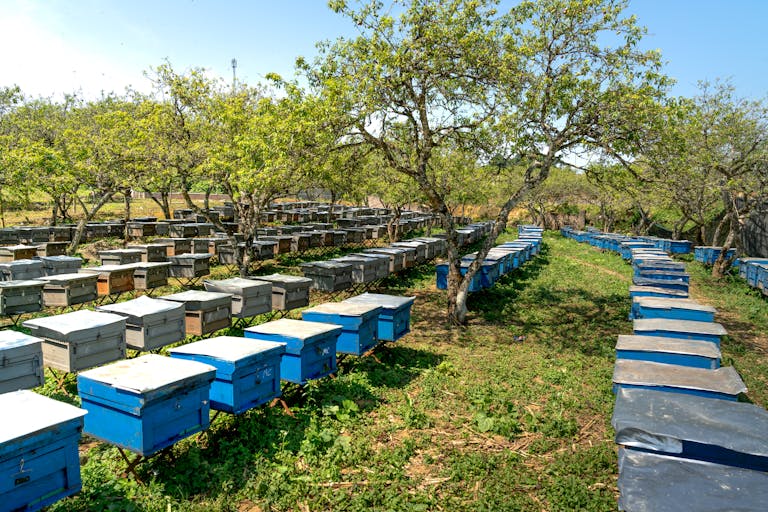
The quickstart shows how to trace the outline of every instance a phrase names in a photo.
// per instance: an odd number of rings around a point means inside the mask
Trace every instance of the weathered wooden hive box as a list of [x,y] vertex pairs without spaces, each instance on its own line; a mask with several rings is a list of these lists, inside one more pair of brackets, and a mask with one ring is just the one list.
[[42,344],[41,339],[14,330],[2,330],[0,334],[0,394],[23,389],[29,389],[43,385],[44,379]]
[[352,284],[352,275],[353,269],[352,265],[335,261],[315,261],[300,264],[304,276],[312,280],[312,288],[323,291],[330,292],[335,292],[349,288]]
[[201,336],[209,334],[231,325],[231,294],[192,290],[187,291],[160,297],[160,299],[180,302],[185,305],[185,330],[188,335],[196,335]]
[[180,278],[196,278],[205,276],[210,274],[210,263],[211,255],[207,252],[203,254],[184,254],[173,256],[169,256],[170,266],[170,276]]
[[42,264],[43,276],[50,276],[64,274],[77,273],[82,266],[83,262],[81,258],[62,255],[57,256],[45,256],[39,258]]
[[166,256],[169,257],[178,255],[191,253],[192,248],[190,239],[186,238],[158,238],[152,242],[166,246]]
[[699,340],[713,343],[719,347],[722,336],[727,335],[727,332],[721,324],[714,322],[708,322],[655,318],[649,319],[637,319],[633,320],[633,328],[634,334],[639,335],[669,337],[693,340]]
[[416,266],[426,262],[427,258],[427,244],[423,242],[417,242],[405,241],[403,242],[397,242],[390,244],[393,247],[407,247],[415,249],[415,256],[414,258]]
[[43,289],[44,283],[38,280],[14,280],[10,281],[0,281],[0,315],[10,316],[25,313],[40,311],[43,305]]
[[169,233],[170,223],[168,219],[166,219],[157,222],[155,226],[156,235],[166,237]]
[[173,220],[180,220],[185,221],[190,218],[194,215],[194,210],[190,209],[175,209],[173,212]]
[[326,247],[330,247],[334,246],[333,236],[334,238],[333,231],[325,230],[318,230],[315,232],[319,233],[321,241],[321,246]]
[[48,307],[65,307],[92,301],[96,299],[98,295],[97,290],[98,274],[84,273],[70,273],[45,276],[38,280],[44,282],[43,293],[43,304]]
[[19,241],[24,244],[33,245],[44,242],[49,241],[50,237],[48,227],[19,227]]
[[[194,235],[200,237],[205,237],[210,235],[214,230],[214,225],[206,221],[202,221],[194,224],[197,230],[197,235]],[[212,211],[211,215],[216,218],[217,214]]]
[[18,228],[0,228],[0,244],[5,245],[19,244],[19,233]]
[[259,238],[266,236],[277,236],[279,231],[275,228],[267,227],[263,227],[258,229],[257,229],[256,233]]
[[81,268],[79,272],[82,273],[98,274],[97,287],[97,291],[99,295],[110,295],[130,291],[134,289],[133,275],[134,269],[132,265],[103,265],[99,266]]
[[204,239],[208,241],[208,253],[215,256],[218,256],[220,247],[231,243],[229,238],[222,236],[217,236],[215,237],[209,237]]
[[113,250],[101,251],[99,253],[101,265],[122,265],[136,263],[142,261],[142,251],[138,249],[117,249]]
[[190,238],[191,248],[191,252],[194,254],[210,254],[210,244],[208,238]]
[[0,262],[9,262],[17,260],[30,259],[34,258],[37,254],[37,246],[23,245],[14,245],[12,246],[8,246],[0,247]]
[[149,456],[193,434],[206,429],[210,425],[209,413],[210,409],[209,396],[211,384],[215,376],[215,367],[202,363],[149,354],[130,360],[122,361],[78,374],[78,391],[82,401],[82,408],[88,411],[84,427],[84,432],[102,440],[144,456]]
[[70,242],[72,239],[72,234],[73,230],[72,226],[49,226],[48,230],[49,234],[49,241],[54,242]]
[[619,335],[616,347],[616,359],[628,359],[680,365],[698,368],[715,369],[720,367],[721,352],[714,344],[695,340],[686,340],[675,338],[635,335]]
[[306,231],[301,233],[309,236],[309,248],[315,248],[323,246],[323,236],[321,232],[315,231]]
[[342,230],[333,230],[333,246],[337,247],[341,247],[347,243],[347,232]]
[[105,238],[109,237],[110,228],[107,224],[101,223],[87,223],[84,230],[83,235],[86,240],[89,241]]
[[219,263],[223,265],[237,265],[237,260],[236,258],[237,254],[240,254],[242,258],[242,252],[245,244],[238,244],[238,247],[236,249],[231,243],[227,243],[217,246],[217,258]]
[[185,339],[185,309],[184,304],[172,301],[151,298],[144,296],[135,299],[119,303],[99,306],[97,310],[122,316],[126,319],[126,345],[130,348],[140,351],[151,351]]
[[280,363],[285,350],[285,344],[281,343],[239,337],[223,336],[199,341],[171,349],[170,353],[172,358],[185,359],[208,364],[216,368],[216,377],[212,384],[210,394],[211,408],[234,414],[240,414],[280,396],[281,392],[280,379]]
[[346,243],[353,244],[362,244],[365,240],[365,229],[361,228],[353,227],[346,227],[342,229],[346,234]]
[[79,491],[81,487],[80,464],[78,450],[78,444],[86,411],[68,404],[54,400],[31,391],[21,390],[0,395],[0,408],[12,421],[4,421],[0,426],[0,474],[4,475],[4,482],[0,490],[0,501],[4,511],[37,511]]
[[272,287],[272,309],[277,310],[286,311],[307,306],[309,303],[309,290],[313,280],[307,278],[280,274],[273,274],[265,276],[252,276],[252,278],[264,281],[270,282]]
[[336,352],[361,356],[378,344],[378,318],[382,308],[376,305],[371,304],[340,302],[329,302],[302,311],[302,319],[306,321],[340,325],[342,329],[337,341]]
[[263,340],[285,344],[286,351],[281,360],[280,373],[283,380],[300,384],[304,384],[309,380],[322,378],[335,372],[337,368],[336,349],[337,339],[342,329],[340,325],[285,319],[280,319],[272,322],[246,328],[243,335],[247,338]]
[[687,299],[676,299],[645,297],[632,299],[631,317],[640,319],[644,318],[648,319],[653,318],[687,320],[702,322],[713,322],[716,309],[711,306],[702,305],[693,300]]
[[764,433],[768,430],[768,410],[752,404],[708,399],[690,395],[639,389],[624,389],[617,394],[612,421],[615,431],[616,443],[630,450],[642,450],[694,460],[710,462],[759,471],[768,471],[768,442]]
[[373,253],[352,253],[347,255],[347,256],[355,258],[361,258],[367,260],[372,259],[376,261],[373,263],[375,279],[384,279],[390,274],[391,260],[390,255]]
[[43,339],[43,356],[45,366],[68,372],[76,372],[124,358],[126,349],[125,336],[126,322],[124,317],[108,313],[82,310],[65,314],[33,319],[24,322],[23,325],[31,330],[32,335]]
[[311,236],[305,233],[298,232],[292,234],[291,251],[295,253],[307,251],[310,248]]
[[68,242],[46,242],[37,246],[36,255],[38,257],[55,256],[59,256],[66,255],[66,251],[68,246]]
[[255,240],[252,244],[254,251],[255,257],[261,260],[265,260],[274,258],[278,253],[278,246],[277,242],[268,240]]
[[438,238],[432,237],[421,237],[412,240],[426,243],[428,245],[427,252],[427,259],[431,260],[435,258],[444,256],[447,251],[447,243],[445,239]]
[[26,280],[37,279],[43,275],[43,268],[41,260],[26,259],[0,263],[0,281],[21,280]]
[[169,271],[171,262],[142,262],[132,264],[133,269],[134,289],[139,290],[152,290],[164,286],[168,284]]
[[[329,260],[352,266],[352,282],[361,284],[372,282],[380,278],[381,270],[381,260],[371,257],[347,255]],[[388,271],[388,261],[386,267]]]
[[226,293],[232,295],[232,316],[238,318],[249,318],[272,311],[272,286],[270,282],[235,277],[223,280],[204,280],[205,289],[210,292]]
[[613,377],[613,388],[614,394],[621,389],[636,388],[687,394],[704,397],[736,401],[740,393],[746,393],[747,389],[739,375],[733,367],[721,367],[717,369],[706,369],[652,362],[624,359],[619,359],[615,362]]
[[367,249],[362,252],[365,254],[376,254],[388,256],[390,260],[389,265],[389,273],[395,273],[399,272],[405,268],[406,251],[401,248],[383,247],[381,248],[377,248]]
[[141,262],[167,262],[167,246],[162,244],[152,243],[153,244],[133,245],[129,245],[127,249],[137,250],[141,252]]
[[157,234],[156,229],[156,222],[129,222],[127,225],[128,233],[131,238],[139,238],[155,236]]
[[410,332],[410,314],[415,298],[382,294],[364,293],[345,300],[346,303],[363,304],[378,306],[382,308],[378,317],[378,339],[382,341],[395,341]]

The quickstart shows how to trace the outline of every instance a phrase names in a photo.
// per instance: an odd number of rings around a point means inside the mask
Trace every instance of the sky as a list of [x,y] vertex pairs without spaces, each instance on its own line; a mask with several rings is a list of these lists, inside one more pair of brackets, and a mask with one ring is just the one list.
[[[178,72],[193,67],[203,67],[212,75],[232,80],[232,58],[237,59],[236,78],[255,85],[270,71],[292,79],[296,56],[314,57],[318,41],[356,35],[354,25],[328,9],[323,0],[0,0],[0,87],[16,84],[29,96],[56,96],[77,91],[87,98],[97,97],[103,91],[123,92],[127,86],[146,92],[151,88],[144,72],[168,59]],[[649,30],[642,44],[645,48],[661,49],[666,73],[678,81],[671,93],[688,96],[696,94],[698,80],[730,79],[740,96],[756,98],[768,97],[768,39],[764,23],[768,16],[768,0],[631,0],[628,10]]]

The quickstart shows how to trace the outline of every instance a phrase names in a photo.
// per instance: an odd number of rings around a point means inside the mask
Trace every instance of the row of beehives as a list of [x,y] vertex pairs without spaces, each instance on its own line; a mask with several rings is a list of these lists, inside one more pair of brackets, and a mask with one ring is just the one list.
[[[211,338],[170,349],[170,357],[152,354],[104,365],[80,373],[77,380],[82,409],[23,390],[0,394],[0,407],[16,421],[0,423],[0,474],[6,483],[0,490],[4,510],[37,510],[81,490],[78,444],[81,430],[118,448],[136,453],[138,458],[129,465],[130,470],[142,457],[149,457],[187,437],[208,428],[210,421],[209,409],[238,415],[281,396],[281,380],[301,384],[333,374],[337,367],[337,353],[362,355],[384,341],[395,341],[408,332],[413,298],[365,293],[340,302],[322,304],[302,312],[303,320],[281,319],[245,329],[244,336]],[[85,338],[95,339],[86,344],[98,350],[113,337],[124,337],[127,318],[113,313],[81,311],[25,323],[35,337],[11,331],[0,332],[0,336],[11,337],[13,354],[6,350],[11,371],[26,371],[24,364],[46,352],[46,347],[68,345],[71,353],[87,359]],[[88,359],[88,367],[96,366],[96,359]]]
[[633,335],[620,335],[617,342],[613,384],[617,397],[612,421],[619,447],[619,509],[628,511],[651,510],[764,510],[768,492],[764,489],[768,479],[768,413],[762,408],[736,401],[747,389],[734,367],[721,367],[720,341],[727,331],[714,320],[715,309],[688,298],[688,277],[682,265],[654,247],[634,246],[629,253],[634,269],[634,284],[630,289]]
[[[208,212],[196,213],[191,210],[174,210],[172,219],[159,219],[155,217],[135,217],[128,221],[118,220],[85,223],[82,240],[87,241],[111,237],[122,238],[126,233],[135,238],[151,236],[167,236],[179,238],[195,236],[207,236],[215,231],[214,221],[230,233],[236,233],[239,227],[234,218],[232,205],[212,208]],[[340,227],[381,226],[394,218],[391,210],[353,207],[333,206],[306,202],[274,204],[271,209],[262,213],[262,222],[271,223],[279,221],[295,223],[325,223],[323,229],[334,229],[332,222]],[[19,244],[65,243],[72,240],[76,227],[73,223],[53,226],[19,226],[0,229],[0,244]],[[404,211],[400,217],[400,224],[404,230],[416,229],[435,223],[435,216],[417,211]],[[472,221],[458,216],[457,223],[464,224]]]
[[563,235],[582,243],[587,243],[600,249],[607,250],[621,254],[624,259],[629,259],[633,241],[634,242],[646,243],[669,254],[689,254],[692,250],[692,242],[685,240],[676,240],[645,236],[630,236],[613,233],[603,233],[592,228],[585,231],[574,230],[572,227],[566,226],[560,230]]
[[[501,244],[490,249],[477,271],[470,282],[468,292],[475,292],[492,287],[500,277],[517,268],[540,252],[542,240],[543,229],[536,226],[520,225],[518,229],[518,240]],[[448,283],[449,263],[444,262],[436,264],[436,285],[438,289],[448,289]],[[470,253],[463,256],[460,261],[460,274],[465,276],[471,264],[475,261],[477,253]]]
[[[180,254],[175,252],[187,250],[186,239],[176,239],[171,245],[153,244],[130,246],[126,249],[101,251],[101,266],[81,268],[82,259],[65,256],[51,256],[34,259],[20,259],[0,264],[0,315],[10,316],[39,311],[44,307],[72,306],[92,301],[99,296],[108,296],[136,290],[151,290],[167,285],[169,277],[192,280],[209,275],[211,252]],[[437,237],[413,239],[355,253],[331,260],[306,263],[300,266],[313,287],[322,291],[340,291],[357,284],[367,284],[393,273],[433,259],[445,253],[445,240]],[[490,223],[477,223],[458,230],[459,242],[463,244],[472,243],[486,234],[490,228]],[[16,255],[24,255],[20,246],[4,248]]]
[[[384,278],[393,273],[427,262],[444,255],[446,251],[446,240],[442,237],[423,237],[410,239],[406,241],[391,243],[387,246],[371,248],[327,260],[304,263],[300,265],[305,276],[312,279],[313,287],[321,291],[334,292],[346,289],[356,284],[367,284]],[[473,243],[487,235],[493,224],[485,222],[473,224],[457,230],[458,241],[461,246]]]

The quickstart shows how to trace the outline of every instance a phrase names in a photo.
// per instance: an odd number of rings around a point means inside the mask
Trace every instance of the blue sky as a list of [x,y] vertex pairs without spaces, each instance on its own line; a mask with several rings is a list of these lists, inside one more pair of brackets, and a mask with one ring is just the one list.
[[[231,79],[231,59],[236,57],[238,78],[257,83],[269,71],[291,77],[296,56],[313,57],[318,40],[354,35],[354,26],[328,9],[325,0],[25,0],[0,0],[0,86],[17,84],[29,95],[56,95],[80,89],[87,96],[96,96],[101,90],[122,92],[127,84],[144,91],[150,87],[142,72],[168,58],[179,71],[194,66],[207,68],[211,74]],[[768,15],[768,0],[632,0],[629,9],[649,31],[643,46],[662,50],[667,73],[678,81],[672,93],[684,95],[695,95],[697,80],[730,77],[741,96],[765,97],[768,92],[768,39],[764,25]]]

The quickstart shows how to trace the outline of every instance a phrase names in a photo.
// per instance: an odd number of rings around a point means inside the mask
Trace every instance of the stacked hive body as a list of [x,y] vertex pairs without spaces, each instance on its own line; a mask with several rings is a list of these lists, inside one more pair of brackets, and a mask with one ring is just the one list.
[[[715,309],[688,299],[688,277],[682,264],[673,261],[667,255],[618,236],[591,234],[585,236],[583,240],[615,251],[613,240],[628,253],[634,267],[631,315],[634,334],[619,336],[616,348],[617,359],[613,377],[614,390],[617,395],[613,421],[619,452],[619,509],[629,511],[662,510],[761,510],[765,508],[768,461],[768,445],[764,434],[768,429],[768,414],[763,408],[737,402],[737,398],[748,390],[733,367],[721,367],[720,341],[727,331],[715,321]],[[710,264],[720,255],[720,248],[696,247],[696,259]],[[661,244],[667,252],[682,252],[684,244]],[[577,238],[574,232],[566,230],[566,236]]]
[[159,297],[165,300],[183,303],[185,307],[185,330],[187,334],[203,336],[227,327],[231,325],[231,314],[232,294],[190,290],[185,292]]
[[207,291],[213,292],[226,293],[232,295],[232,316],[236,318],[251,318],[271,311],[272,303],[272,285],[267,282],[250,279],[234,278],[218,281],[212,281],[206,280],[204,284]]
[[30,389],[42,385],[44,381],[42,345],[41,339],[11,330],[0,331],[0,394],[23,389]]

